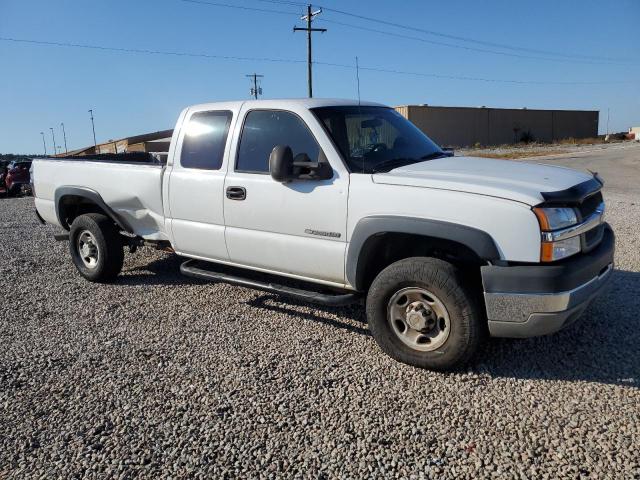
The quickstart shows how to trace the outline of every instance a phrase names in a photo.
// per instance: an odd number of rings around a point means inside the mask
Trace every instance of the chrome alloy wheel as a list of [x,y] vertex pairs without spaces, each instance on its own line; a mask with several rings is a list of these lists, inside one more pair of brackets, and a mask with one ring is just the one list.
[[442,346],[449,336],[451,324],[447,310],[443,303],[432,293],[425,289],[416,287],[408,287],[400,290],[393,295],[388,302],[387,315],[388,321],[394,333],[404,344],[417,351],[432,351]]
[[77,243],[77,249],[80,257],[86,267],[92,269],[98,266],[99,251],[96,240],[92,233],[87,230],[82,230],[78,236]]

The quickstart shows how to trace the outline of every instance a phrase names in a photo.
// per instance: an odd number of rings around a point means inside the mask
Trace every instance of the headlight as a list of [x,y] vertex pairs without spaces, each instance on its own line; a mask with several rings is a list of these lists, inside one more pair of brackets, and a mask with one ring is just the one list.
[[[576,212],[573,208],[561,207],[538,207],[533,209],[535,214],[538,219],[540,226],[542,232],[556,231],[565,228],[573,226],[578,223],[578,218]],[[541,253],[540,257],[542,262],[551,262],[565,258],[580,252],[581,250],[581,243],[580,236],[573,237],[553,242],[541,241]]]
[[581,243],[580,236],[575,236],[570,238],[553,242],[541,242],[541,262],[551,262],[565,258],[580,252],[581,250]]
[[578,223],[578,219],[575,210],[572,208],[561,207],[563,208],[547,207],[542,208],[538,207],[533,209],[539,221],[542,231],[550,231],[568,227]]

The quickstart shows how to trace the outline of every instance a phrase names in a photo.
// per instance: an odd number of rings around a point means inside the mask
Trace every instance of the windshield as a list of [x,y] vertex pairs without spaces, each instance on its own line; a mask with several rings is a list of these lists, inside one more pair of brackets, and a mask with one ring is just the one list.
[[393,109],[386,107],[358,106],[317,107],[313,111],[328,131],[344,158],[351,172],[358,173],[370,173],[383,172],[406,165],[444,156],[448,156],[438,146],[414,125]]

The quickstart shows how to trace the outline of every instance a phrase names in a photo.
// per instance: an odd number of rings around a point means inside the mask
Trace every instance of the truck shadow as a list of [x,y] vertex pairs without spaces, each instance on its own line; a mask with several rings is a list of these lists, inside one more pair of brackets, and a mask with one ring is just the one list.
[[[640,272],[615,270],[610,285],[590,306],[581,319],[567,329],[552,335],[527,339],[490,339],[486,341],[469,368],[476,373],[496,378],[506,378],[575,381],[584,381],[640,388]],[[246,303],[254,308],[282,313],[306,322],[312,322],[370,337],[364,309],[360,304],[344,307],[324,307],[257,291],[255,296]],[[179,267],[184,259],[175,255],[168,255],[154,260],[148,264],[127,269],[117,282],[125,285],[202,285],[208,282],[180,275]]]
[[[499,378],[576,381],[583,381],[640,388],[640,294],[640,273],[616,270],[613,275],[611,285],[593,302],[579,321],[565,330],[552,335],[527,339],[488,339],[469,367],[474,373]],[[358,305],[347,307],[335,307],[311,306],[294,300],[284,299],[272,294],[261,294],[247,303],[255,308],[269,310],[296,317],[304,321],[311,321],[369,336],[364,308]]]
[[194,278],[185,276],[180,273],[180,266],[186,259],[173,254],[164,254],[161,257],[143,265],[127,266],[126,262],[122,273],[117,279],[117,284],[124,285],[196,285],[206,284],[207,282]]
[[257,297],[245,303],[252,307],[292,316],[293,316],[305,321],[311,321],[363,335],[370,336],[370,333],[366,325],[366,319],[363,308],[357,305],[345,307],[326,307],[315,305],[311,306],[312,312],[308,312],[310,304],[291,299],[287,299],[271,294],[262,294]]

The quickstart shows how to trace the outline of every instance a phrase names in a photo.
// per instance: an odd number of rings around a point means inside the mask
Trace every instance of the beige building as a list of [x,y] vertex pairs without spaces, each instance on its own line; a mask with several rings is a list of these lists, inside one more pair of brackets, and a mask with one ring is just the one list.
[[516,143],[523,141],[531,141],[550,142],[567,138],[589,138],[598,136],[599,111],[548,110],[510,109],[479,107],[449,107],[421,105],[396,106],[397,111],[412,122],[439,144],[445,146],[470,146],[477,143],[483,145],[496,145]]

